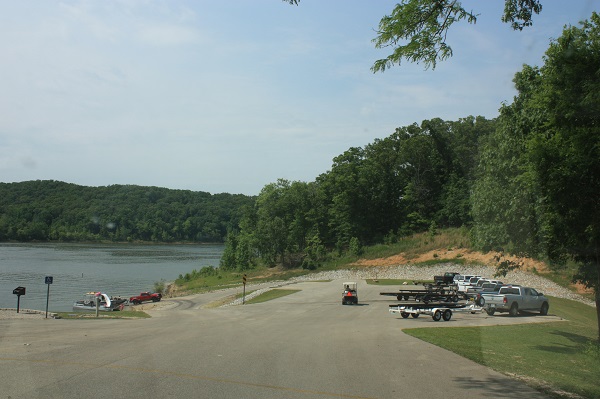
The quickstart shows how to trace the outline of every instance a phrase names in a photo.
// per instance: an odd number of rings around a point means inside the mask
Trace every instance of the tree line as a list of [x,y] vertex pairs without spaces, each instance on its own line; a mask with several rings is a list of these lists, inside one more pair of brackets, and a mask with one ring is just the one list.
[[254,197],[242,195],[219,194],[130,185],[114,185],[103,187],[89,187],[56,181],[43,181],[39,180],[16,183],[0,183],[0,241],[14,240],[19,241],[112,241],[183,242],[223,242],[228,230],[238,225],[244,207],[253,205]]
[[428,229],[432,226],[447,227],[468,226],[472,224],[470,192],[474,184],[482,139],[493,133],[497,121],[472,116],[453,122],[435,119],[397,129],[392,135],[362,147],[351,148],[335,158],[331,170],[318,176],[314,182],[289,181],[282,179],[263,187],[253,207],[246,209],[239,226],[228,234],[222,267],[242,269],[261,264],[272,266],[279,264],[291,267],[300,266],[311,269],[318,267],[329,253],[359,252],[362,246],[380,243],[391,243],[402,237]]

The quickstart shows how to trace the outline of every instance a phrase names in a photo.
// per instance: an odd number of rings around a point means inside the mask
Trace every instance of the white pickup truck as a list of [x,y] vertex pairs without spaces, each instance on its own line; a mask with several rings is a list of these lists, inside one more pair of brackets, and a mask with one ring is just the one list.
[[507,312],[512,316],[517,316],[520,311],[537,311],[542,315],[547,315],[549,308],[549,301],[543,294],[538,292],[534,289],[529,287],[524,287],[516,285],[508,285],[500,288],[497,295],[485,295],[485,303],[484,307],[488,315],[492,315],[496,312]]

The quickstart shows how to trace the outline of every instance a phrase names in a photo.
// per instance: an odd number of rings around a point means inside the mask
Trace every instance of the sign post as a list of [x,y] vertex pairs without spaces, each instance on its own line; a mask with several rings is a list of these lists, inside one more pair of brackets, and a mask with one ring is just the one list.
[[243,299],[242,303],[245,304],[245,294],[247,278],[246,274],[244,274],[243,277]]
[[53,283],[53,277],[51,276],[46,276],[45,279],[45,284],[47,284],[47,292],[46,311],[45,318],[49,317],[48,316],[48,312],[49,296],[50,285]]
[[19,313],[20,307],[20,297],[21,295],[25,295],[26,291],[26,288],[20,286],[13,290],[13,294],[17,295],[18,299],[17,306],[17,313]]

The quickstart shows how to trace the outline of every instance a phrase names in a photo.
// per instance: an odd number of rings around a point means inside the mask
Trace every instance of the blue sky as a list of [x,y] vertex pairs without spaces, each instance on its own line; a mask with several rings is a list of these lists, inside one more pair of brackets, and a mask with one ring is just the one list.
[[494,118],[502,102],[510,102],[516,93],[511,80],[523,64],[542,65],[542,57],[551,39],[559,37],[565,24],[575,25],[600,9],[600,0],[542,0],[543,12],[534,18],[534,25],[518,33],[500,22],[503,0],[463,0],[463,6],[480,14],[476,25],[456,24],[447,37],[455,55],[433,70],[407,63],[375,75],[369,70],[375,60],[387,56],[388,49],[376,50],[372,42],[380,19],[391,11],[396,2],[380,0],[301,0],[300,6],[291,6],[279,0],[178,1],[172,0],[81,0],[66,1],[0,0],[0,182],[50,179],[91,186],[130,184],[219,193],[223,192],[256,195],[267,184],[280,179],[311,181],[331,168],[332,159],[352,147],[363,146],[393,133],[395,128],[437,117],[450,121],[473,114]]

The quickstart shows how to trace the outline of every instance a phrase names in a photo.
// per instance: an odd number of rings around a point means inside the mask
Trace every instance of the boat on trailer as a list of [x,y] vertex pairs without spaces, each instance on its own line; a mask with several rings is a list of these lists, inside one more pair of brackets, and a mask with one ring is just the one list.
[[89,292],[85,294],[83,299],[76,301],[73,305],[73,310],[94,311],[96,310],[96,301],[99,301],[98,308],[99,311],[119,311],[123,309],[128,299],[118,298],[110,298],[107,294],[100,292]]

